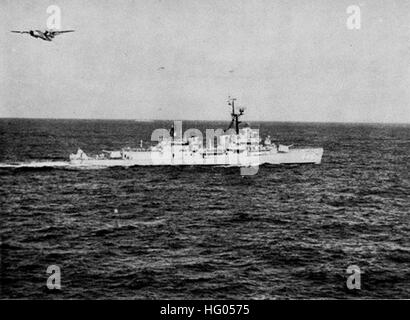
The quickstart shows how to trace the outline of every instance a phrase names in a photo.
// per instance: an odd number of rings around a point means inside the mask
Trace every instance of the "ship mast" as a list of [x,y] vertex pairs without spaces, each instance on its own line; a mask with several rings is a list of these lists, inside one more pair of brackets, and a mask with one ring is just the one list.
[[232,110],[231,115],[232,119],[230,124],[227,130],[231,129],[233,126],[235,129],[236,134],[239,134],[239,125],[241,122],[238,118],[244,114],[244,108],[239,108],[239,113],[236,113],[235,110],[235,104],[236,98],[230,98],[229,96],[228,101],[228,105],[231,106],[232,106]]

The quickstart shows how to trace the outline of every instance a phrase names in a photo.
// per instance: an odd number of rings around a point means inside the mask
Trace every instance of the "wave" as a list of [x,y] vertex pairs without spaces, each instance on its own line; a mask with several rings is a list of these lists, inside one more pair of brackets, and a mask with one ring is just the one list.
[[161,225],[164,225],[166,221],[165,219],[159,219],[157,220],[144,221],[122,222],[116,220],[111,224],[105,224],[104,226],[93,231],[93,234],[97,236],[101,236],[119,231],[127,231],[131,230],[136,229],[139,227],[148,227],[152,226],[153,227]]

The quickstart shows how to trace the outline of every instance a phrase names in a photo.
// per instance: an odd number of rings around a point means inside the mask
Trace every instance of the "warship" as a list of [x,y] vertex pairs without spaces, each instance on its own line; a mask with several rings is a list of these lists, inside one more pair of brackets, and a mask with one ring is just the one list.
[[[227,129],[218,131],[216,135],[212,135],[211,138],[207,137],[205,147],[202,135],[194,129],[182,135],[182,126],[176,131],[174,124],[170,130],[162,129],[155,130],[151,137],[158,143],[147,148],[140,147],[136,148],[127,147],[120,150],[104,150],[96,156],[90,156],[80,149],[74,154],[70,154],[70,164],[77,166],[119,166],[182,165],[204,165],[254,167],[264,164],[320,164],[323,153],[323,148],[297,148],[293,146],[272,143],[268,135],[263,141],[259,136],[259,130],[252,129],[247,125],[241,126],[240,117],[244,115],[244,108],[235,109],[235,98],[229,98],[228,104],[231,108],[231,123]],[[218,142],[214,145],[215,137]],[[197,133],[192,136],[192,132]]]

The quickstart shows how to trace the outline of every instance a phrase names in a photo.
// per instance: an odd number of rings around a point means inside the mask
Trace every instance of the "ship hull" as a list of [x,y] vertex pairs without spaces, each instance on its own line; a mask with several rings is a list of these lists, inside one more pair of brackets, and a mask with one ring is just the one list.
[[320,164],[323,153],[323,148],[308,148],[306,149],[292,149],[285,153],[269,151],[256,152],[252,153],[209,155],[187,153],[175,154],[169,153],[141,151],[128,154],[126,159],[76,159],[70,161],[70,165],[85,167],[100,167],[123,166],[149,166],[174,165],[178,166],[187,165],[210,165],[219,166],[223,165],[230,166],[256,166],[264,164],[273,164],[277,165],[284,164]]
[[278,153],[263,155],[260,156],[261,160],[261,164],[265,163],[274,164],[306,164],[310,163],[315,164],[320,164],[322,158],[323,152],[323,148],[310,148],[308,149],[293,149],[286,153]]

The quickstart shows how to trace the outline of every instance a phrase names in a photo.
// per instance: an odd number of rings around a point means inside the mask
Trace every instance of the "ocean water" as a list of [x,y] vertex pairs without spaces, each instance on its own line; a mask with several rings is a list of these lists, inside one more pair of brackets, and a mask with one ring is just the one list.
[[[321,165],[279,166],[263,165],[255,176],[242,177],[237,168],[191,166],[185,167],[115,167],[103,169],[69,169],[49,164],[41,168],[32,167],[32,163],[63,162],[79,147],[91,154],[101,150],[139,145],[140,140],[149,141],[151,133],[155,128],[169,128],[171,121],[139,122],[132,121],[0,119],[1,265],[1,298],[90,299],[221,298],[250,299],[306,298],[410,298],[410,183],[409,178],[410,126],[398,125],[281,123],[252,123],[263,135],[270,134],[274,141],[301,146],[322,146],[325,150]],[[49,291],[46,286],[48,265],[58,265],[61,270],[61,291]],[[361,269],[361,290],[348,290],[346,268],[355,264]],[[197,128],[203,132],[208,128],[225,128],[226,122],[184,122],[184,128]]]

